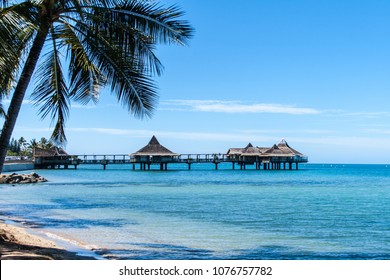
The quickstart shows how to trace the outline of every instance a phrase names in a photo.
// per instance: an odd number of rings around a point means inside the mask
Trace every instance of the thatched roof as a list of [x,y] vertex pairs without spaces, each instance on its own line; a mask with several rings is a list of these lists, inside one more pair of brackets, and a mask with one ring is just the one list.
[[289,146],[287,142],[283,139],[282,139],[280,143],[277,145],[279,149],[280,149],[293,154],[296,155],[304,156],[303,155],[303,154],[294,149]]
[[277,146],[276,144],[271,148],[265,151],[264,150],[264,154],[271,156],[279,156],[288,157],[297,156],[295,155],[304,156],[301,153],[290,147],[284,139],[282,139],[280,143]]
[[243,153],[244,148],[231,148],[227,151],[227,155],[241,155],[242,151]]
[[35,147],[33,151],[33,155],[35,158],[38,157],[43,157],[62,156],[66,156],[68,155],[64,149],[57,147],[53,147],[48,149],[38,148],[40,147]]
[[284,139],[282,139],[280,143],[277,145],[276,144],[271,147],[255,147],[250,143],[244,148],[230,148],[227,153],[228,155],[249,156],[254,156],[269,157],[271,156],[290,157],[298,155],[299,156],[303,156],[303,154],[294,149],[290,147]]
[[147,145],[139,150],[135,153],[131,154],[131,156],[178,156],[179,154],[174,153],[165,147],[160,144],[155,136],[153,136]]
[[262,153],[261,152],[257,147],[255,148],[250,142],[243,150],[241,154],[243,156],[261,156]]
[[264,153],[265,151],[269,149],[269,147],[262,147],[256,146],[256,148],[260,151],[258,152]]

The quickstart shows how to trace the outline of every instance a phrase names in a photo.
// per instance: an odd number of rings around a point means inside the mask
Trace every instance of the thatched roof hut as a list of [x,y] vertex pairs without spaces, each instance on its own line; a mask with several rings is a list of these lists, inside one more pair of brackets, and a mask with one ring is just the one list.
[[179,156],[180,154],[175,153],[171,151],[165,147],[161,145],[155,136],[153,136],[147,145],[131,155],[131,156],[140,157],[151,156],[170,157]]
[[303,156],[303,154],[294,149],[289,146],[287,142],[283,139],[282,139],[280,143],[277,146],[276,144],[272,146],[272,147],[262,153],[265,155],[273,157],[286,157]]
[[280,143],[277,145],[279,149],[280,149],[286,152],[286,153],[290,153],[296,155],[303,156],[303,154],[294,149],[289,146],[285,139],[282,139]]
[[33,156],[34,158],[60,156],[68,156],[68,153],[63,149],[59,147],[54,147],[46,149],[37,147],[36,146],[33,150]]
[[236,156],[240,156],[241,154],[244,149],[245,148],[230,148],[227,152],[227,154],[226,152],[227,156],[232,157]]
[[257,147],[252,147],[254,146],[250,143],[242,150],[241,155],[241,156],[248,157],[252,157],[261,156],[262,153],[261,152]]
[[250,143],[244,148],[230,148],[227,153],[230,158],[249,157],[260,157],[264,158],[275,157],[286,157],[303,156],[303,154],[294,149],[290,147],[283,138],[280,143],[276,145],[276,144],[271,147],[255,147]]
[[262,153],[261,149],[257,147],[252,147],[254,146],[250,143],[244,148],[230,148],[227,153],[227,156],[230,158],[236,158],[246,157],[244,158],[253,157],[258,157],[262,155]]

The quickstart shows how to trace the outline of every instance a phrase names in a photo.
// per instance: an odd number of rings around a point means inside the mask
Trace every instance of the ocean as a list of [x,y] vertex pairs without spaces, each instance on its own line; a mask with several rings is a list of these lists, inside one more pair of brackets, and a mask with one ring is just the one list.
[[22,222],[38,232],[70,247],[79,248],[93,248],[95,253],[103,258],[148,260],[158,259],[201,260],[260,259],[280,260],[289,259],[390,259],[390,165],[306,164],[300,164],[300,170],[231,170],[231,164],[220,164],[217,171],[212,164],[193,165],[191,171],[186,170],[186,165],[168,165],[168,171],[151,170],[147,171],[132,170],[132,165],[108,165],[106,171],[97,165],[82,165],[76,170],[37,170],[39,174],[47,178],[50,182],[32,185],[0,185],[0,214]]

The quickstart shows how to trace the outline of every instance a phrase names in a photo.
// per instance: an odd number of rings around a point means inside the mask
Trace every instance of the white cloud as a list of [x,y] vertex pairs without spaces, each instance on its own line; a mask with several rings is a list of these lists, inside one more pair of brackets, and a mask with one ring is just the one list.
[[143,137],[150,136],[154,133],[152,131],[142,130],[119,129],[109,128],[94,128],[90,127],[92,128],[68,128],[67,131],[72,132],[92,132],[105,134],[112,135],[130,135],[134,137]]
[[174,139],[208,141],[221,141],[226,142],[237,141],[241,141],[245,142],[250,141],[275,141],[275,138],[267,135],[261,134],[257,134],[245,133],[244,131],[241,133],[234,132],[230,133],[208,132],[186,132],[170,131],[140,130],[124,129],[102,128],[68,128],[67,131],[70,132],[83,132],[90,133],[92,132],[105,134],[110,135],[116,135],[129,136],[132,138],[149,138],[153,135],[169,139]]
[[[71,108],[74,109],[92,109],[96,108],[96,105],[94,104],[90,104],[84,105],[77,103],[71,103]],[[35,102],[32,100],[26,99],[22,101],[22,105],[30,105],[37,104],[37,102]],[[7,106],[11,103],[11,99],[5,99],[3,100],[2,101],[3,105],[7,105]],[[39,104],[43,103],[42,102],[38,102],[38,105]]]
[[[33,104],[33,101],[31,100],[26,99],[22,101],[22,105],[31,104]],[[9,105],[11,103],[11,99],[6,99],[2,100],[3,105]]]
[[369,133],[373,135],[377,134],[388,135],[390,134],[390,130],[388,129],[368,129],[364,130],[365,133]]
[[383,111],[381,112],[357,112],[347,113],[344,115],[348,116],[365,118],[377,118],[388,117],[390,116],[390,112],[387,112]]
[[72,110],[73,109],[93,109],[97,108],[96,105],[92,104],[82,105],[83,104],[73,103],[71,105]]
[[291,114],[295,115],[312,114],[320,114],[321,111],[311,108],[307,108],[297,107],[292,105],[278,104],[256,103],[251,103],[240,101],[233,101],[211,100],[170,100],[161,103],[163,107],[161,109],[170,110],[187,110],[203,112],[228,113],[268,113]]
[[28,132],[39,133],[52,132],[53,129],[48,127],[35,128],[20,126],[21,127],[17,127],[19,126],[15,127],[15,131]]

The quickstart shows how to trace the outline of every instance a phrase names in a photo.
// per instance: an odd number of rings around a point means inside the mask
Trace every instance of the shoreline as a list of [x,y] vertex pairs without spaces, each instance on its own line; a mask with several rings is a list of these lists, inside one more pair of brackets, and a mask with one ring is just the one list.
[[0,260],[90,260],[105,259],[98,255],[92,250],[77,248],[74,246],[76,250],[69,250],[65,240],[59,241],[54,238],[52,239],[36,232],[30,227],[26,227],[15,221],[0,215]]
[[28,171],[35,172],[34,167],[34,162],[30,161],[7,161],[9,162],[5,162],[3,168],[3,173],[8,173],[24,171]]

